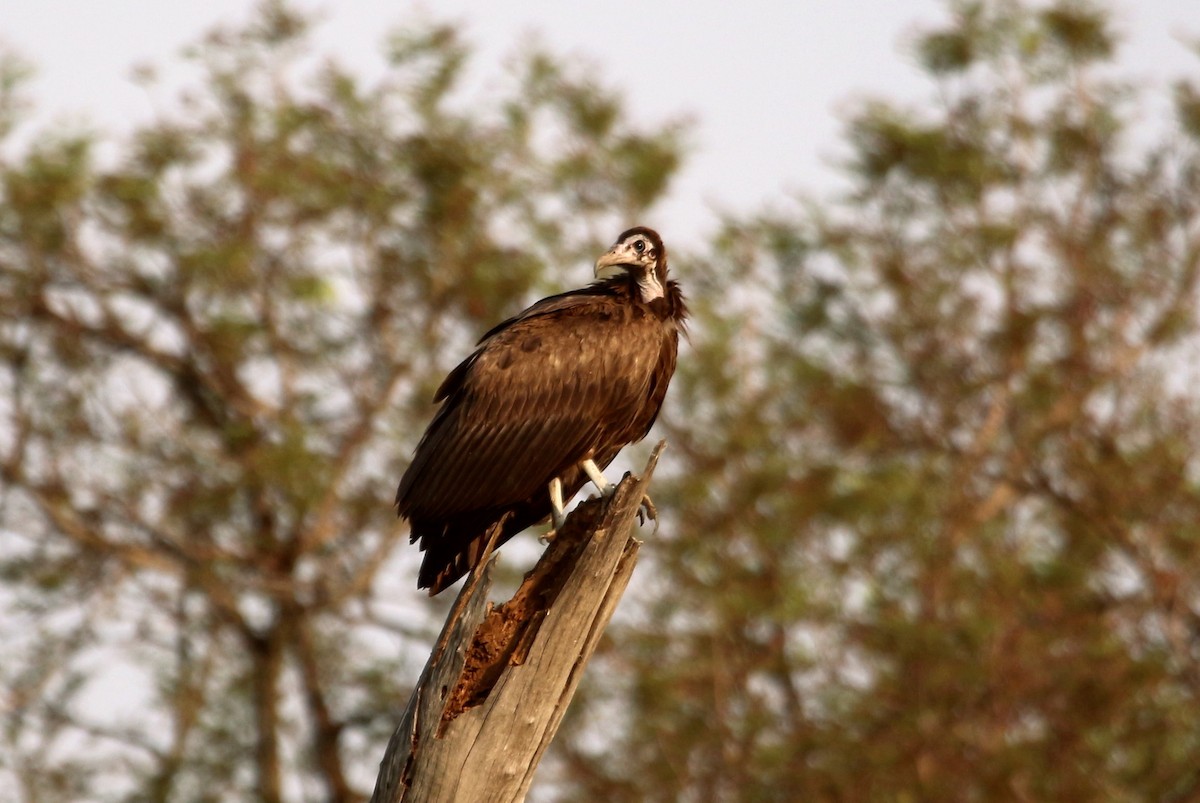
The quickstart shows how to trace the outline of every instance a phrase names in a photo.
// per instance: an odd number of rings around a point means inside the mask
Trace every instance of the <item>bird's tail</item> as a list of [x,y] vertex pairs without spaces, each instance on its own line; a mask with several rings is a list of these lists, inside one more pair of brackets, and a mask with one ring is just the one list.
[[[430,597],[436,595],[475,568],[483,558],[493,525],[500,527],[492,549],[497,549],[519,532],[547,518],[551,512],[549,493],[538,493],[521,503],[505,508],[476,511],[451,518],[427,519],[401,508],[401,515],[410,519],[410,540],[418,543],[424,555],[418,577],[418,588],[428,588]],[[582,469],[574,466],[561,473],[564,499],[569,500],[579,491],[585,480]],[[601,455],[596,462],[603,468],[612,460],[613,454]]]
[[490,516],[483,519],[473,517],[468,521],[428,523],[417,520],[411,521],[411,539],[419,542],[424,555],[418,576],[418,588],[428,589],[429,596],[434,596],[477,567],[484,558],[489,543],[495,533],[492,549],[496,549],[528,524],[515,528],[511,511],[497,516]]
[[[477,565],[482,557],[485,545],[486,531],[474,537],[470,537],[465,543],[459,539],[447,538],[432,538],[421,537],[421,547],[424,553],[418,576],[418,588],[428,589],[429,596],[435,596],[467,573]],[[414,522],[414,534],[418,532]]]

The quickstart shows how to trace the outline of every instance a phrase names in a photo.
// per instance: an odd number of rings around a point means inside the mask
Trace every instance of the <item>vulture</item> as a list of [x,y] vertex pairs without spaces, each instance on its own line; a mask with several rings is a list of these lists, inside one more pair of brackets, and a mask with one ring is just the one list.
[[550,517],[556,530],[563,524],[563,506],[590,480],[605,497],[616,489],[601,473],[624,446],[644,438],[657,417],[676,366],[678,344],[688,313],[679,285],[668,277],[667,252],[658,234],[647,227],[627,229],[595,263],[595,283],[545,298],[485,333],[473,352],[448,374],[433,398],[439,405],[399,484],[395,502],[398,515],[410,523],[410,540],[424,553],[417,584],[433,597],[476,567],[482,558],[493,526],[501,523],[493,545],[497,547],[521,531]]

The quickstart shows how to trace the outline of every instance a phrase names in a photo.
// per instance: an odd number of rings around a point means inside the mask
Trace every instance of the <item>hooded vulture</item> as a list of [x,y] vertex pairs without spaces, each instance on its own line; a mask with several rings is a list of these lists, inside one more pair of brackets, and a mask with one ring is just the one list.
[[399,516],[410,521],[410,537],[424,553],[417,585],[435,595],[474,568],[483,556],[491,528],[503,520],[494,546],[550,516],[556,528],[563,524],[563,505],[590,479],[604,496],[615,489],[601,473],[624,446],[643,439],[656,419],[676,365],[678,341],[688,313],[678,283],[668,279],[667,253],[657,232],[639,226],[625,231],[595,263],[595,283],[543,299],[485,333],[472,354],[451,371],[433,397],[438,408],[399,484],[395,502]]

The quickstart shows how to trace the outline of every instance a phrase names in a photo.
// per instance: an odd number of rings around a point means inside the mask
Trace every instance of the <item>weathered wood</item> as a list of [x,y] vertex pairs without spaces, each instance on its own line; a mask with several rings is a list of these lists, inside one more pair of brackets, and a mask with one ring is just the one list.
[[382,760],[372,803],[459,801],[509,803],[525,799],[538,763],[556,732],[583,672],[633,572],[640,542],[632,535],[642,501],[664,443],[658,444],[641,477],[626,475],[610,500],[587,500],[578,506],[511,600],[495,607],[485,603],[490,584],[491,560],[465,583]]

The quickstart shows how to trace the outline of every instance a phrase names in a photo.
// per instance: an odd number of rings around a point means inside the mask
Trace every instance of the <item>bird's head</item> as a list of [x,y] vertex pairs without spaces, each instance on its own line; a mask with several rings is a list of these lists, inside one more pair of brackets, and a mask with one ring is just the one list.
[[627,274],[635,280],[642,300],[647,302],[663,297],[667,279],[667,255],[661,239],[655,231],[644,227],[636,227],[623,232],[612,247],[595,262],[595,275],[597,279],[607,279]]

